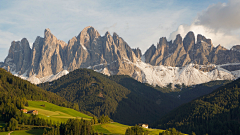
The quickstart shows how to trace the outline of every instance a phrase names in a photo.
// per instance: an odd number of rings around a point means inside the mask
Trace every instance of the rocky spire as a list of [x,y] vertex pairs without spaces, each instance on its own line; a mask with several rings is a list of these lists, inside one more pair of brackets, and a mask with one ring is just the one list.
[[137,58],[141,59],[142,55],[141,50],[138,48],[134,48],[136,49],[132,49],[135,54]]
[[193,32],[191,31],[189,32],[188,32],[183,41],[184,49],[187,51],[185,52],[189,52],[192,48],[193,50],[193,47],[195,43],[195,37]]
[[26,71],[29,67],[31,55],[31,50],[29,44],[29,43],[26,38],[24,38],[20,41],[13,41],[9,50],[9,53],[4,62],[5,63],[10,66],[11,70],[20,73],[18,74],[22,74],[26,72]]

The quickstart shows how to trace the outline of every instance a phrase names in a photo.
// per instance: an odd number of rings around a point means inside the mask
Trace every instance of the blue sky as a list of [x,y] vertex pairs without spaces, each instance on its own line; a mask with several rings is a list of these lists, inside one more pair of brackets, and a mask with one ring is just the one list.
[[91,26],[98,30],[101,35],[104,35],[107,30],[111,33],[115,32],[121,37],[133,48],[139,47],[143,53],[153,44],[157,43],[160,37],[166,37],[170,40],[175,38],[176,34],[180,33],[183,37],[190,29],[196,33],[206,35],[207,38],[212,38],[215,46],[221,43],[223,45],[228,48],[234,44],[240,44],[239,39],[239,33],[240,23],[238,23],[238,15],[240,12],[237,8],[240,4],[239,0],[153,0],[123,0],[119,1],[107,0],[67,0],[69,1],[61,0],[0,0],[0,61],[4,61],[4,60],[8,53],[8,50],[13,40],[20,40],[25,37],[27,38],[31,45],[35,40],[37,36],[43,36],[44,28],[49,28],[56,37],[66,42],[73,37],[78,35],[84,27]]

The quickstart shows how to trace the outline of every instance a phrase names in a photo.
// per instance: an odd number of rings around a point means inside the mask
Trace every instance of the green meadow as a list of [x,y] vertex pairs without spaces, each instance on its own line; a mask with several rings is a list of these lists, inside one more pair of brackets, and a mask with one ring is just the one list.
[[0,135],[6,135],[10,132],[0,132]]
[[28,107],[25,107],[25,109],[30,110],[37,110],[38,112],[39,117],[51,120],[57,122],[65,122],[70,118],[76,118],[80,119],[82,118],[88,120],[92,119],[93,118],[87,115],[72,109],[64,107],[62,107],[55,105],[54,104],[43,101],[28,101]]
[[[70,118],[77,118],[81,119],[82,118],[88,120],[92,119],[92,117],[72,109],[64,107],[62,107],[43,101],[28,101],[28,107],[25,107],[25,109],[30,110],[36,110],[38,111],[38,115],[39,117],[54,121],[55,122],[65,122]],[[112,135],[124,135],[127,128],[129,128],[132,126],[125,125],[115,122],[112,123],[100,124],[93,125],[95,131],[99,133],[102,133]],[[43,133],[43,129],[33,129],[29,130],[25,130],[15,131],[10,134],[12,135],[42,135]],[[154,135],[158,135],[159,133],[164,131],[165,130],[157,129],[145,129],[149,131],[149,134]],[[10,132],[0,132],[0,135],[6,135]],[[6,124],[0,122],[0,127],[4,126]]]
[[[44,130],[42,129],[32,129],[30,130],[18,130],[20,131],[17,130],[12,132],[11,135],[42,135]],[[0,135],[9,135],[7,134],[11,132],[10,131],[8,132],[0,132]]]
[[[98,133],[102,133],[112,135],[121,135],[125,134],[126,129],[131,127],[132,126],[124,125],[119,123],[113,122],[115,123],[110,123],[104,124],[94,125],[94,130],[98,132]],[[150,129],[145,129],[148,130],[150,135],[159,135],[159,133],[164,131],[166,130],[156,129],[152,129],[148,128]]]

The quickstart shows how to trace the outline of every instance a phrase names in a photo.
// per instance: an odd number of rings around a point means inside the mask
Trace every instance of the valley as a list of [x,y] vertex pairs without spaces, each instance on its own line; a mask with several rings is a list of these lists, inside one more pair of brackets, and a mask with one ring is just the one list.
[[182,0],[125,1],[97,0],[88,1],[84,0],[44,0],[31,1],[27,0],[1,0],[0,6],[0,135],[240,135],[240,7],[240,0],[204,0],[200,1]]

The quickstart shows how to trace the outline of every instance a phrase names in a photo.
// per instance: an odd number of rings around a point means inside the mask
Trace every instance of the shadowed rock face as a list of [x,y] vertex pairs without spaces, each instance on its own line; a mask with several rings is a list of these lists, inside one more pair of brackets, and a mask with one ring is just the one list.
[[32,50],[29,46],[27,39],[22,40],[17,42],[13,41],[11,46],[7,57],[1,67],[5,66],[6,69],[17,72],[21,75],[27,71],[28,76],[36,75],[36,77],[40,78],[55,74],[65,69],[69,71],[72,71],[79,68],[85,68],[90,67],[96,70],[106,68],[105,70],[106,72],[111,71],[111,74],[125,74],[132,75],[139,68],[135,67],[131,67],[127,64],[122,62],[125,58],[132,62],[136,62],[137,58],[140,58],[142,54],[140,49],[138,49],[134,52],[124,40],[115,33],[114,33],[112,37],[108,31],[103,37],[92,27],[90,26],[83,29],[78,36],[74,37],[70,40],[69,40],[68,44],[63,41],[59,40],[53,35],[49,29],[45,29],[44,34],[44,38],[38,36],[33,44]]
[[240,48],[239,46],[234,46],[231,50],[227,50],[227,49],[219,45],[217,47],[213,47],[211,39],[208,39],[201,35],[197,35],[197,42],[195,42],[195,38],[194,33],[190,31],[185,37],[182,41],[182,36],[178,35],[177,34],[176,38],[173,43],[167,41],[166,38],[160,38],[160,40],[158,44],[157,43],[157,48],[158,49],[154,50],[154,45],[153,45],[146,51],[144,55],[147,63],[151,64],[152,65],[161,65],[182,67],[190,63],[192,63],[204,65],[211,63],[216,64],[221,64],[239,62],[240,60],[239,52]]
[[138,48],[136,49],[132,49],[132,50],[135,54],[137,58],[141,59],[142,55],[142,53],[140,49]]
[[31,49],[28,42],[26,38],[24,38],[20,41],[13,41],[9,50],[9,53],[4,62],[7,65],[12,67],[12,70],[19,71],[19,74],[22,74],[26,72],[29,67],[31,58]]
[[239,46],[234,46],[230,51],[221,46],[213,47],[211,40],[201,35],[197,35],[197,40],[195,43],[195,37],[193,32],[189,32],[183,39],[179,34],[174,41],[169,41],[164,37],[160,38],[156,47],[153,45],[147,50],[143,56],[140,49],[131,49],[129,45],[120,37],[115,33],[112,35],[107,31],[103,37],[92,27],[90,26],[83,29],[79,34],[71,39],[66,43],[56,38],[49,29],[45,29],[44,33],[44,37],[37,37],[31,50],[28,42],[25,38],[20,41],[13,41],[9,50],[9,53],[4,62],[5,63],[0,63],[0,66],[5,68],[7,70],[16,72],[20,75],[25,73],[26,76],[30,77],[34,75],[38,78],[48,77],[56,74],[64,70],[72,71],[79,68],[90,68],[109,75],[121,74],[130,76],[141,82],[146,82],[146,75],[140,67],[133,63],[139,62],[141,59],[145,62],[155,66],[161,65],[182,67],[190,63],[201,64],[206,64],[210,63],[219,64],[238,62],[240,61],[240,57]]

